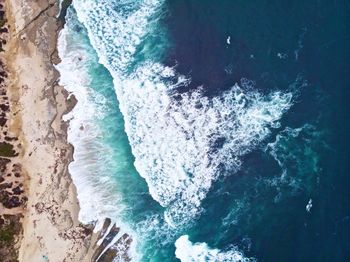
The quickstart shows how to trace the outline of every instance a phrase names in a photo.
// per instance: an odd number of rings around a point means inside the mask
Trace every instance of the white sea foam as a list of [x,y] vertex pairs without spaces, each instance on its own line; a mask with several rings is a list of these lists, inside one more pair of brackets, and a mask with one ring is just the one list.
[[311,198],[310,198],[306,206],[307,207],[305,207],[307,212],[311,213],[311,209],[313,205],[312,200]]
[[[113,150],[110,145],[101,141],[105,131],[100,128],[99,121],[103,120],[109,113],[106,98],[91,88],[91,77],[88,71],[91,64],[96,64],[96,55],[86,39],[82,39],[83,35],[75,31],[80,25],[77,24],[71,10],[68,10],[67,21],[65,28],[60,33],[58,44],[58,52],[62,62],[56,66],[60,73],[60,83],[67,90],[76,97],[77,103],[73,110],[64,116],[64,121],[69,121],[68,136],[68,140],[74,147],[73,161],[69,166],[69,171],[76,186],[80,207],[79,220],[84,223],[98,222],[95,227],[95,231],[100,230],[105,218],[108,217],[112,219],[112,224],[115,223],[122,228],[112,242],[118,241],[119,245],[116,248],[126,248],[122,244],[122,240],[121,236],[125,233],[133,236],[134,244],[136,241],[136,237],[131,229],[120,219],[120,215],[125,207],[118,192],[118,186],[115,180],[112,179],[112,174],[117,170],[118,160],[113,158]],[[128,250],[136,262],[139,257],[135,250],[135,245],[131,245]]]
[[214,249],[209,247],[206,243],[192,243],[187,235],[183,235],[177,240],[175,244],[176,248],[175,254],[177,258],[181,260],[181,262],[251,262],[256,260],[253,258],[246,258],[243,253],[238,250],[238,248],[234,247],[227,251],[222,251],[218,249]]
[[[288,166],[291,162],[295,162],[292,167],[299,169],[300,173],[316,173],[319,171],[318,162],[318,155],[314,152],[314,148],[317,143],[321,143],[320,138],[321,133],[317,131],[313,125],[309,124],[306,124],[299,128],[293,128],[287,127],[279,133],[274,141],[266,145],[265,150],[267,152],[277,161],[282,170],[282,178],[286,177],[288,170]],[[299,141],[299,143],[292,143],[295,141]]]
[[281,175],[268,179],[264,179],[265,183],[276,188],[278,192],[277,196],[275,198],[275,202],[280,201],[282,197],[297,194],[303,191],[308,193],[312,193],[312,187],[317,186],[315,183],[315,177],[318,177],[320,169],[319,164],[319,157],[317,153],[317,147],[322,147],[326,146],[322,140],[322,133],[316,130],[314,126],[310,124],[306,124],[298,128],[293,128],[287,127],[279,133],[274,141],[266,145],[265,152],[269,153],[275,160],[281,168]]
[[62,10],[63,1],[65,0],[58,0],[59,10],[58,15],[57,13],[57,17],[59,17]]
[[[60,33],[58,44],[58,51],[62,62],[56,66],[60,73],[60,83],[67,90],[76,97],[77,103],[73,110],[64,116],[64,121],[69,121],[68,136],[68,140],[74,147],[73,161],[69,166],[69,170],[75,185],[76,185],[80,208],[79,216],[79,220],[84,223],[89,223],[93,221],[99,221],[94,230],[99,230],[102,223],[106,217],[112,218],[112,222],[116,222],[123,209],[125,208],[118,193],[118,186],[111,176],[112,172],[115,168],[116,159],[111,158],[114,156],[112,148],[107,144],[102,142],[100,138],[104,136],[104,130],[101,129],[98,123],[100,121],[110,113],[106,104],[106,98],[91,88],[91,83],[90,76],[88,71],[90,64],[95,63],[93,49],[87,42],[79,38],[78,33],[74,31],[76,25],[71,12],[68,12],[66,27]],[[124,232],[131,232],[128,227],[124,225],[123,227]],[[117,221],[119,227],[123,222]]]
[[152,24],[157,21],[156,15],[161,5],[161,1],[150,0],[140,1],[136,4],[129,1],[119,1],[119,9],[116,1],[84,1],[78,0],[73,3],[76,7],[79,19],[87,27],[92,43],[99,54],[101,61],[113,75],[116,92],[125,121],[125,127],[135,158],[135,165],[140,175],[147,181],[152,197],[166,208],[165,220],[174,227],[187,224],[201,211],[201,204],[212,184],[222,174],[234,173],[241,165],[241,157],[252,150],[271,133],[269,129],[279,127],[279,120],[292,104],[292,94],[276,91],[264,96],[251,88],[246,88],[236,84],[229,90],[216,97],[210,99],[202,95],[200,88],[190,93],[182,94],[180,99],[174,99],[170,94],[179,84],[186,84],[189,80],[177,74],[175,69],[150,60],[140,63],[130,71],[130,66],[134,61],[134,57],[138,45],[146,35],[152,33]]

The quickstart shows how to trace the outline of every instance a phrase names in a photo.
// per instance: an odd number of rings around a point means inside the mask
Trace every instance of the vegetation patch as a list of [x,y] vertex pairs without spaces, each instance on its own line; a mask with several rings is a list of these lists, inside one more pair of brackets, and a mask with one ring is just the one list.
[[15,233],[12,227],[8,226],[9,227],[5,227],[5,228],[0,230],[0,242],[2,242],[9,243],[13,241],[13,238]]
[[21,216],[19,215],[4,215],[0,217],[0,262],[18,262],[18,251],[15,246],[22,231],[22,227],[20,222]]
[[0,20],[0,28],[1,28],[6,24],[7,20],[3,18],[1,19]]
[[5,142],[0,142],[0,156],[5,157],[14,157],[18,155],[13,148],[13,145],[10,144]]

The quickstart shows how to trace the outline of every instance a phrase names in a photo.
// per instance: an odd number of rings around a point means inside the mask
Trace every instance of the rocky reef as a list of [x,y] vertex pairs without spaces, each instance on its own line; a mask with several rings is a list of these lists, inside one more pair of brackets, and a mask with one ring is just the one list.
[[94,254],[92,256],[92,261],[107,262],[112,262],[115,258],[118,261],[123,261],[127,262],[131,260],[129,253],[129,249],[132,242],[132,238],[127,234],[119,234],[121,229],[115,225],[117,224],[113,224],[110,218],[106,218],[104,222],[103,228],[99,234],[99,240],[101,241],[100,245],[96,246]]

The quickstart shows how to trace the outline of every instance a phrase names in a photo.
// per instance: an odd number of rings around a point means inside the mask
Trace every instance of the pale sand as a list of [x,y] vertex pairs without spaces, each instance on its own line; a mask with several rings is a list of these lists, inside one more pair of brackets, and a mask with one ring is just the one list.
[[[79,206],[74,186],[68,172],[68,165],[72,158],[72,149],[66,140],[66,125],[62,121],[62,115],[74,105],[74,101],[66,101],[67,94],[63,88],[57,85],[58,74],[52,65],[52,59],[55,55],[58,27],[56,19],[58,8],[55,0],[11,0],[8,12],[11,16],[9,20],[11,27],[11,39],[7,47],[7,51],[10,67],[10,75],[11,83],[9,88],[10,92],[11,104],[17,105],[19,121],[18,135],[24,146],[23,154],[19,158],[28,177],[26,185],[27,189],[28,201],[23,222],[23,237],[19,253],[19,260],[24,262],[57,261],[90,261],[95,246],[97,235],[91,233],[91,229],[80,224],[78,220]],[[47,11],[40,12],[48,7]],[[54,4],[49,8],[50,3]]]

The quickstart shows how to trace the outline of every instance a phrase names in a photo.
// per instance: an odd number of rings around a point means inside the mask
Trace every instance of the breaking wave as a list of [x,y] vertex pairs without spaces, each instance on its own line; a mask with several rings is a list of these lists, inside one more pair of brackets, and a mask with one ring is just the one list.
[[176,72],[176,68],[168,67],[150,58],[139,61],[137,57],[147,52],[146,44],[159,17],[162,5],[161,1],[149,0],[133,2],[127,1],[84,1],[78,0],[74,2],[80,22],[86,26],[91,40],[100,57],[101,62],[108,68],[113,77],[120,108],[125,120],[125,127],[135,158],[135,166],[139,173],[147,182],[151,196],[165,208],[165,219],[173,228],[190,223],[201,211],[201,203],[214,182],[219,176],[234,173],[241,166],[241,157],[250,152],[271,133],[271,128],[279,128],[279,118],[292,106],[292,93],[277,91],[264,95],[248,86],[235,84],[230,89],[213,98],[204,96],[201,88],[187,93],[180,94],[176,92],[177,87],[188,84],[190,80]]
[[253,258],[246,258],[243,253],[239,251],[237,247],[233,247],[227,251],[222,251],[218,249],[213,249],[209,247],[206,243],[192,243],[187,235],[183,235],[177,240],[175,244],[176,248],[176,252],[175,253],[177,258],[181,260],[181,262],[250,262],[257,261]]
[[[90,45],[88,40],[81,31],[85,29],[77,22],[70,8],[66,18],[67,22],[65,28],[61,31],[58,43],[58,51],[61,61],[56,67],[60,74],[60,79],[59,83],[64,86],[67,91],[77,99],[77,103],[72,110],[68,114],[64,115],[64,120],[69,121],[68,134],[68,140],[74,147],[74,151],[73,155],[74,161],[70,163],[69,170],[75,185],[76,185],[80,208],[79,216],[79,220],[84,223],[99,222],[94,229],[98,230],[106,217],[110,217],[114,219],[118,218],[125,207],[121,200],[116,181],[111,178],[111,174],[118,171],[122,167],[123,159],[114,159],[117,155],[114,148],[110,144],[105,143],[106,135],[104,122],[110,119],[114,113],[110,108],[109,101],[102,92],[98,92],[93,86],[93,77],[90,71],[96,65],[98,65],[96,55]],[[102,90],[109,81],[100,81],[98,88]]]

